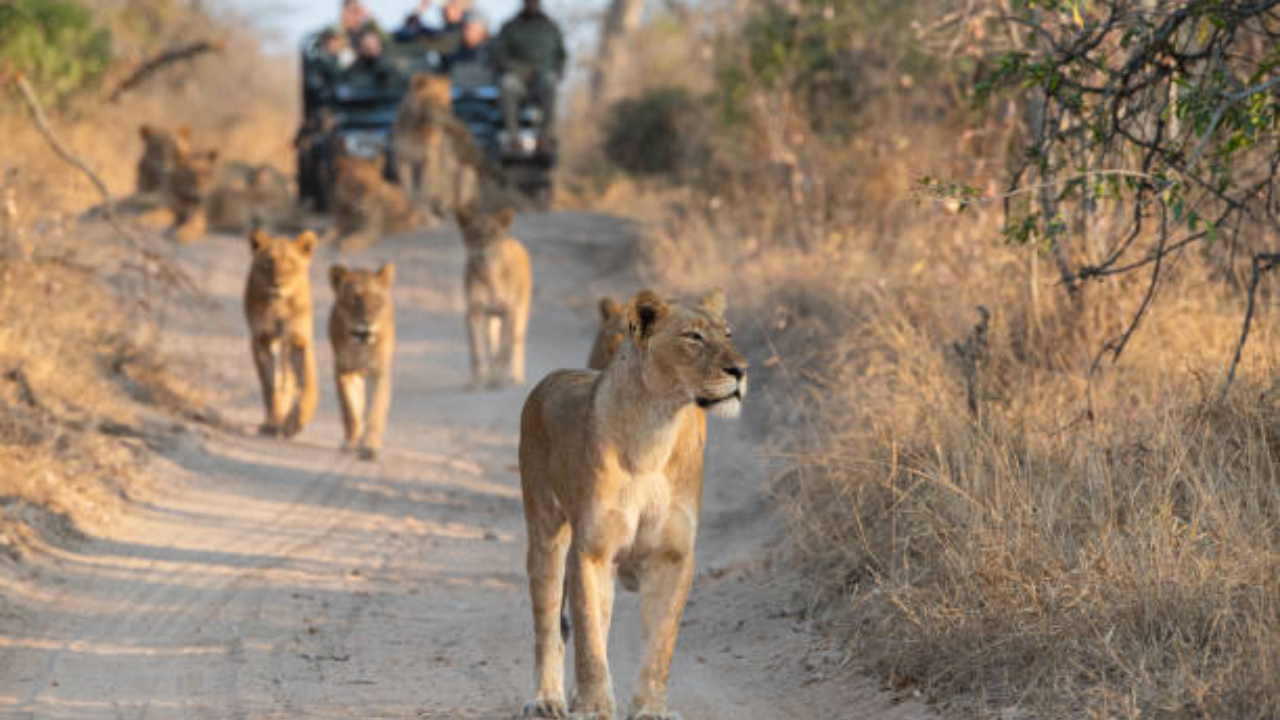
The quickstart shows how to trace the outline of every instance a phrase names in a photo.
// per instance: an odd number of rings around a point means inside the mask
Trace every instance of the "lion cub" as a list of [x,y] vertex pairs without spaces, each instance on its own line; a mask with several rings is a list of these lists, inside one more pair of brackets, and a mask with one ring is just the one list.
[[525,343],[532,291],[532,275],[530,259],[524,246],[508,234],[515,212],[508,208],[493,214],[484,214],[471,205],[457,211],[457,220],[463,234],[467,252],[464,281],[467,306],[467,326],[470,340],[472,377],[474,386],[496,387],[506,384],[523,385],[525,376]]
[[387,181],[384,176],[385,161],[381,156],[372,159],[340,154],[335,160],[335,183],[333,193],[334,234],[342,249],[358,250],[368,246],[383,236],[409,230],[418,224],[419,216],[411,206],[403,188]]
[[[341,265],[331,266],[329,276],[336,297],[327,327],[332,345],[339,403],[341,407],[345,434],[344,450],[358,450],[360,459],[374,460],[381,450],[387,415],[392,397],[391,367],[395,341],[395,326],[391,291],[395,271],[394,264],[387,263],[376,272],[348,269]],[[373,398],[366,416],[365,397]]]
[[587,364],[588,369],[603,370],[617,354],[627,335],[627,322],[625,313],[621,305],[611,297],[603,297],[599,302],[599,310],[601,318],[601,325],[591,349]]
[[302,430],[313,416],[318,400],[316,365],[313,343],[313,307],[309,275],[311,261],[317,240],[313,233],[305,232],[293,239],[285,237],[273,238],[260,231],[255,231],[250,238],[253,256],[244,297],[246,319],[249,327],[252,355],[260,378],[267,418],[260,428],[262,434],[291,437]]
[[181,126],[170,132],[144,124],[138,130],[144,144],[144,152],[138,163],[137,169],[136,192],[141,195],[156,195],[164,191],[180,155],[188,152],[191,132],[189,127]]
[[[527,566],[534,621],[536,697],[524,710],[524,717],[563,718],[567,711],[608,720],[616,716],[606,648],[616,574],[636,580],[640,593],[644,649],[630,717],[649,719],[677,717],[667,709],[666,688],[680,621],[693,578],[695,541],[701,505],[706,412],[736,417],[747,388],[747,362],[735,347],[724,314],[724,295],[716,291],[698,303],[669,303],[648,289],[636,295],[626,307],[627,339],[603,372],[560,370],[546,377],[531,392],[522,410],[519,461],[528,541]],[[559,618],[567,571],[568,603],[574,627],[576,690],[572,708],[566,708],[564,685],[565,650]]]

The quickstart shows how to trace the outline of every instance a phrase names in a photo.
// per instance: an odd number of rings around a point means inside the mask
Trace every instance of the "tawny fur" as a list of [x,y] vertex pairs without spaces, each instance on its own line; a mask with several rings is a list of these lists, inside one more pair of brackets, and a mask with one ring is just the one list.
[[213,231],[236,234],[248,233],[256,229],[275,229],[293,222],[294,193],[289,178],[272,165],[256,165],[233,162],[222,165],[218,170],[215,181],[206,201],[207,226]]
[[415,73],[411,79],[409,91],[401,102],[392,134],[399,178],[411,201],[420,208],[426,207],[438,217],[449,209],[449,202],[453,194],[447,185],[444,124],[452,119],[451,85],[448,76],[429,73]]
[[266,413],[260,432],[267,435],[291,437],[299,433],[311,420],[318,402],[318,391],[313,336],[313,304],[309,276],[311,260],[317,240],[313,233],[305,232],[296,238],[272,237],[261,231],[255,231],[249,239],[253,255],[244,297],[245,313],[250,336],[252,356],[260,379]]
[[179,155],[189,151],[190,129],[182,125],[171,132],[145,124],[138,129],[144,144],[144,150],[137,167],[136,190],[139,195],[159,195],[167,187],[170,176],[177,163]]
[[167,227],[167,233],[181,242],[188,243],[201,239],[206,233],[208,226],[206,202],[216,180],[219,154],[217,150],[180,152],[161,192],[162,206],[143,217],[145,221],[157,227]]
[[488,216],[468,207],[456,213],[463,234],[467,252],[464,280],[467,309],[467,326],[470,342],[472,379],[475,386],[499,387],[506,384],[521,385],[525,379],[525,346],[533,283],[530,259],[524,246],[508,233],[515,214],[510,208]]
[[601,324],[590,351],[586,367],[594,370],[603,370],[618,352],[627,335],[627,324],[625,312],[620,304],[610,296],[600,299],[599,308]]
[[376,272],[365,270],[350,270],[340,265],[331,266],[329,275],[335,298],[328,325],[328,332],[333,351],[337,390],[344,426],[344,450],[357,451],[362,459],[374,460],[381,451],[392,394],[392,360],[395,342],[394,310],[391,293],[395,269],[393,264],[385,264]]
[[403,188],[387,181],[384,176],[384,158],[370,159],[341,155],[335,161],[335,183],[333,193],[334,236],[343,249],[356,250],[366,247],[385,236],[409,230],[418,225],[420,216],[412,206]]
[[[746,390],[746,362],[733,345],[723,314],[723,294],[713,293],[700,304],[670,304],[646,290],[635,297],[627,306],[628,340],[604,371],[559,371],[548,376],[531,393],[522,410],[519,460],[528,538],[527,564],[534,619],[536,698],[526,708],[526,717],[565,717],[567,711],[609,720],[616,716],[606,646],[613,602],[616,567],[634,578],[640,592],[644,647],[631,718],[673,718],[667,707],[666,687],[680,620],[693,577],[695,539],[701,506],[706,415],[699,408],[735,415]],[[576,691],[570,708],[564,692],[565,647],[560,631],[561,600],[566,584],[573,625]]]

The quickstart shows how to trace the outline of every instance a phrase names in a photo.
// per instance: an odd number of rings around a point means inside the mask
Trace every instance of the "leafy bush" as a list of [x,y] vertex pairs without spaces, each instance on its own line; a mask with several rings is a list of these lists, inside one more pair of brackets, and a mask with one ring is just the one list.
[[112,60],[112,41],[110,32],[96,24],[90,12],[78,2],[71,0],[15,0],[0,4],[0,65],[9,64],[29,77],[47,98],[60,101],[77,91],[94,84],[100,79]]
[[683,88],[661,87],[649,90],[637,97],[620,100],[611,107],[605,125],[604,151],[610,160],[628,172],[636,174],[676,174],[691,164],[691,160],[699,154],[692,121],[697,111],[696,100]]

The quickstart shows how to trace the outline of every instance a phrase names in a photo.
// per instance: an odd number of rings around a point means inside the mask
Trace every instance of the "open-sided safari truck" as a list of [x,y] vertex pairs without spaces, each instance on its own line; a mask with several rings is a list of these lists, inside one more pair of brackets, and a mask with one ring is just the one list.
[[[334,182],[334,160],[339,153],[368,157],[385,156],[387,180],[396,181],[391,135],[400,103],[408,88],[408,78],[415,72],[443,72],[439,54],[414,44],[387,43],[383,54],[390,71],[383,82],[368,82],[366,78],[326,77],[319,32],[305,39],[301,50],[304,119],[296,140],[300,201],[323,213],[329,210]],[[509,182],[542,208],[550,202],[555,155],[538,150],[537,129],[540,122],[539,109],[531,105],[522,109],[519,137],[504,150],[501,96],[496,74],[492,69],[470,65],[456,67],[451,73],[454,113],[471,131],[476,142],[503,171]]]

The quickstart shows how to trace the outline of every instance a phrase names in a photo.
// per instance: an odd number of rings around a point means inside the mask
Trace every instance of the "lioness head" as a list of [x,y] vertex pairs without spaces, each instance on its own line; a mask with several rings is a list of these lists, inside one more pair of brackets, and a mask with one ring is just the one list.
[[590,353],[587,365],[588,369],[603,370],[618,352],[628,333],[627,315],[622,306],[610,296],[600,299],[599,306],[601,324]]
[[392,305],[390,290],[394,280],[395,266],[388,262],[375,272],[361,269],[349,269],[341,265],[335,265],[330,268],[329,276],[335,295],[334,313],[341,317],[352,340],[360,344],[372,345],[385,324],[391,322],[390,316]]
[[641,362],[643,382],[650,391],[657,393],[680,393],[702,408],[723,417],[736,417],[747,390],[747,362],[734,345],[729,326],[724,317],[726,304],[724,294],[718,290],[707,295],[698,303],[669,303],[650,290],[643,290],[631,300],[627,307],[628,333]]
[[482,250],[489,245],[506,238],[515,216],[514,210],[506,208],[495,213],[485,213],[473,206],[459,208],[456,212],[456,218],[462,231],[467,248],[471,251]]
[[411,76],[409,92],[406,100],[413,103],[415,107],[450,108],[452,103],[451,86],[450,80],[448,75],[421,72],[416,72]]
[[144,124],[140,127],[139,132],[144,144],[143,154],[138,163],[137,189],[142,192],[153,192],[162,190],[167,183],[180,155],[187,152],[190,139],[190,128],[182,126],[170,132]]
[[276,298],[291,294],[302,289],[308,281],[311,258],[317,243],[316,235],[308,230],[295,238],[283,237],[272,237],[260,230],[252,232],[250,239],[253,256],[250,274],[250,285],[264,289],[268,296]]
[[170,181],[170,189],[177,200],[194,203],[200,201],[210,192],[216,177],[219,153],[217,149],[204,151],[180,152],[177,157]]

